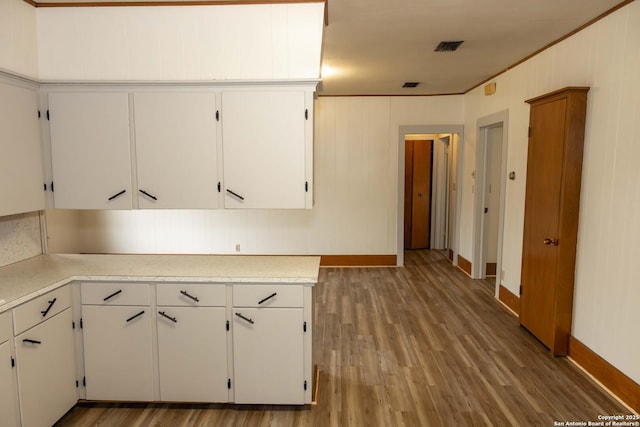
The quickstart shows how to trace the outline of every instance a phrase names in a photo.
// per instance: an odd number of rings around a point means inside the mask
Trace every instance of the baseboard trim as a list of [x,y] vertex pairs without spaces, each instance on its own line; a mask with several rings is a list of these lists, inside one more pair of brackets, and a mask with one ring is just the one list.
[[451,261],[453,261],[454,257],[454,253],[452,249],[449,249],[448,252],[448,259]]
[[517,315],[521,314],[520,313],[520,301],[519,297],[506,288],[501,284],[499,287],[499,292],[498,299]]
[[594,378],[636,412],[640,412],[640,385],[627,376],[574,337],[570,335],[569,340],[569,346],[568,357],[581,367]]
[[471,277],[472,266],[471,262],[460,255],[458,255],[458,268],[464,272]]
[[396,266],[397,262],[397,255],[321,255],[320,266],[326,267],[333,266],[345,266],[349,267],[356,266]]
[[497,264],[498,263],[486,263],[486,269],[485,274],[488,276],[496,276]]

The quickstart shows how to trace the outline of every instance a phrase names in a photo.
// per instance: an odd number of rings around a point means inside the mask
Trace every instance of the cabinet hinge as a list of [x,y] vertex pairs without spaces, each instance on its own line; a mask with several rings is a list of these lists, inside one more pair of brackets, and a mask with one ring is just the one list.
[[50,185],[51,192],[54,192],[54,182],[52,181]]
[[305,192],[308,192],[308,181],[305,181]]
[[228,379],[227,384],[228,389],[231,389],[231,381],[232,380]]
[[305,379],[304,383],[304,387],[303,385],[305,392],[307,389],[307,382]]
[[86,377],[83,377],[82,382],[83,387],[86,387]]
[[81,318],[79,323],[80,327],[80,329],[83,329],[83,319]]
[[79,381],[77,380],[75,381],[76,385],[76,388],[79,388]]
[[217,190],[220,194],[221,190],[221,184],[219,181],[217,184]]
[[41,112],[39,109],[37,112],[38,119],[42,118],[41,117]]
[[47,120],[50,120],[50,113],[48,109],[46,113]]
[[216,110],[216,120],[219,121],[220,119],[220,114],[219,110]]
[[308,109],[305,109],[305,120],[308,120]]
[[303,323],[303,332],[307,332],[307,323],[305,320]]
[[11,367],[14,368],[15,366],[15,360],[12,356],[11,358]]
[[45,193],[47,190],[47,184],[45,183],[43,185]]
[[75,321],[72,321],[72,329],[76,330],[75,329]]
[[226,324],[226,331],[229,331],[230,329],[230,323],[227,319]]

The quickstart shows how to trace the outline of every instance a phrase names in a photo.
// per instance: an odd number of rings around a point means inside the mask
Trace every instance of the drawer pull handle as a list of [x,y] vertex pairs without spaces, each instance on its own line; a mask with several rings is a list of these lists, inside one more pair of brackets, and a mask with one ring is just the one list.
[[274,297],[277,295],[277,292],[274,292],[274,293],[263,299],[258,302],[258,304],[261,304]]
[[102,300],[105,301],[106,301],[112,298],[121,293],[122,293],[122,290],[119,290],[113,293],[114,294],[109,295]]
[[167,319],[171,320],[172,322],[177,323],[177,319],[168,315],[164,312],[162,311],[157,312],[162,316],[166,318]]
[[49,305],[44,311],[41,311],[42,316],[45,317],[47,317],[46,316],[54,304],[56,302],[57,298],[53,298],[55,299],[48,301]]
[[42,342],[37,340],[27,339],[22,339],[23,343],[40,344],[42,344]]
[[195,297],[191,295],[186,291],[182,291],[184,290],[180,291],[181,294],[191,299],[196,302],[199,302],[199,298]]
[[140,316],[146,312],[144,310],[132,316],[125,321],[128,322],[129,322]]
[[254,324],[254,321],[251,319],[244,316],[240,313],[237,313],[236,311],[235,315],[240,318],[250,323],[250,324]]
[[227,192],[240,200],[244,201],[244,197],[238,194],[231,190],[227,189],[226,188],[226,192]]
[[126,193],[126,190],[123,190],[119,192],[108,198],[108,201],[111,201]]
[[139,192],[152,199],[155,201],[159,200],[157,198],[157,197],[145,191],[146,190],[139,189]]

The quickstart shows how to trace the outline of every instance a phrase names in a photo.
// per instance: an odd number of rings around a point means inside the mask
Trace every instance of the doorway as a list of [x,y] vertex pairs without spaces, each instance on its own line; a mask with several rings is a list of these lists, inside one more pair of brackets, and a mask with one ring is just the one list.
[[[460,194],[456,189],[456,183],[462,180],[459,175],[463,169],[457,167],[462,158],[463,125],[405,125],[399,126],[398,145],[398,159],[397,223],[397,265],[404,266],[405,228],[405,207],[405,141],[409,139],[415,139],[416,133],[424,139],[433,139],[432,182],[432,205],[430,227],[431,229],[429,243],[432,249],[443,249],[448,246],[453,264],[457,266],[458,242],[458,231],[456,225],[459,221]],[[442,229],[436,233],[442,236],[443,248],[438,248],[434,242],[436,229]],[[442,174],[446,177],[441,191],[436,181]],[[439,160],[438,147],[442,148],[442,160]],[[446,210],[440,213],[440,206],[444,206]],[[448,139],[448,145],[445,150],[445,143]],[[435,197],[433,191],[437,191]]]
[[489,277],[495,277],[495,295],[498,295],[502,274],[502,245],[504,230],[504,212],[507,174],[506,170],[507,158],[507,150],[508,110],[478,119],[478,139],[476,147],[475,189],[474,226],[474,240],[472,262],[472,279],[485,279]]

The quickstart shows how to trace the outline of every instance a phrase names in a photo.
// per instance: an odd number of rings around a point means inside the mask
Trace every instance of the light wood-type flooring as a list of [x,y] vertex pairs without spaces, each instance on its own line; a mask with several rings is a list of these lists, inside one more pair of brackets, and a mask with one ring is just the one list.
[[625,414],[629,412],[565,358],[555,358],[533,337],[519,326],[518,320],[493,298],[493,288],[488,282],[470,280],[437,251],[407,251],[405,268],[322,268],[314,294],[316,316],[314,330],[314,361],[320,369],[318,402],[316,406],[292,407],[217,405],[122,404],[80,403],[56,424],[62,426],[364,426],[553,426],[555,421],[597,421],[597,415]]

